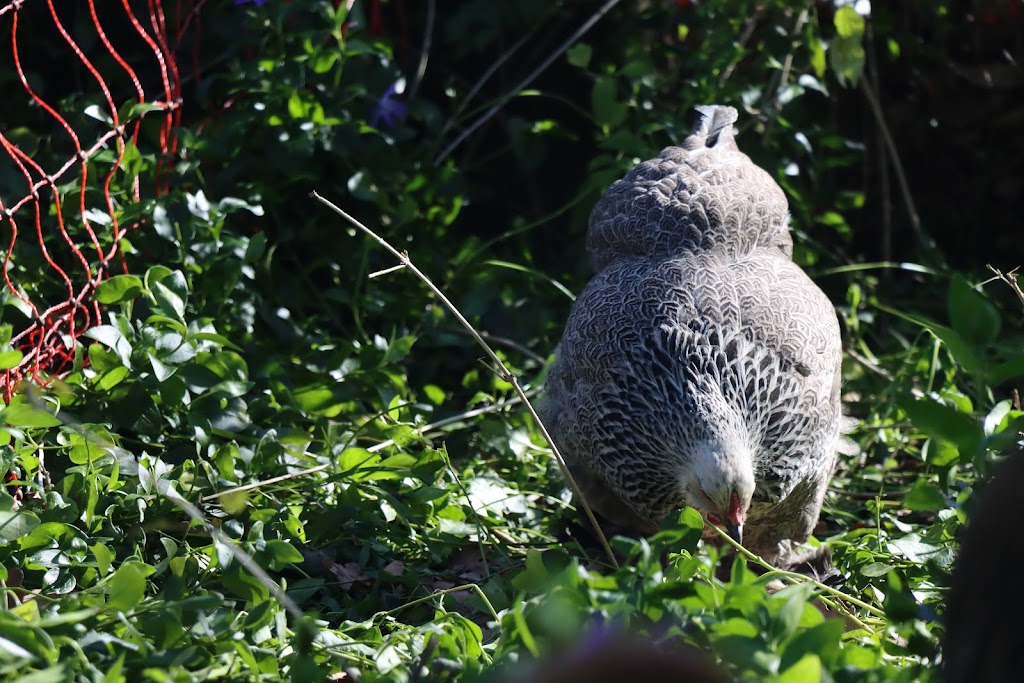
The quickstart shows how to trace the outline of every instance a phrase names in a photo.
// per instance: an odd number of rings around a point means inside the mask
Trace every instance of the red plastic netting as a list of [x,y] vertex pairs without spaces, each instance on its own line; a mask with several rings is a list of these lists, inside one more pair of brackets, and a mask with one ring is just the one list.
[[[161,1],[94,0],[0,0],[0,199],[0,252],[3,256],[0,301],[2,321],[13,326],[12,346],[25,354],[17,366],[0,372],[0,389],[6,402],[27,375],[40,383],[71,370],[80,334],[100,321],[101,308],[92,298],[97,284],[126,268],[121,250],[125,236],[140,224],[141,216],[131,210],[144,196],[155,197],[166,191],[168,172],[176,146],[174,131],[180,117],[180,80],[173,51],[196,8],[176,1],[170,30]],[[140,154],[155,158],[157,173],[132,175]]]

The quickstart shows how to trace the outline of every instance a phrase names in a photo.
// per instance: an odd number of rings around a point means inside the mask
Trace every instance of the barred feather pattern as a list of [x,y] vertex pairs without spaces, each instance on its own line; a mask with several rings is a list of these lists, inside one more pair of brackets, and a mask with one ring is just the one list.
[[[706,506],[681,484],[698,468],[730,482],[741,476],[728,468],[752,469],[754,488],[745,522],[744,545],[771,561],[785,563],[815,526],[841,438],[840,379],[841,348],[839,324],[828,297],[792,262],[786,198],[772,178],[740,152],[733,137],[734,108],[700,107],[701,121],[682,146],[665,149],[657,158],[638,165],[610,188],[593,210],[587,241],[597,272],[574,304],[545,387],[542,415],[589,503],[608,519],[648,534],[670,513],[683,505]],[[700,463],[711,452],[737,456]]]

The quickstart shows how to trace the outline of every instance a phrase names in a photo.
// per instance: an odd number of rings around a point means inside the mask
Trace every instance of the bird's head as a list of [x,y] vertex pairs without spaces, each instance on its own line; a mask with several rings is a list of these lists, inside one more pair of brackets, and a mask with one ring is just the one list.
[[733,444],[709,443],[702,446],[695,455],[692,468],[684,481],[684,494],[685,502],[699,511],[708,522],[724,527],[733,539],[741,543],[743,528],[755,488],[753,468],[749,448]]

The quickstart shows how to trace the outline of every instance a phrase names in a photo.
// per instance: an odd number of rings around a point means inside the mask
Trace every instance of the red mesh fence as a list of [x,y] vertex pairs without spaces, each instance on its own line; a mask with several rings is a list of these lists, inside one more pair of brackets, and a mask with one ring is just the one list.
[[[180,79],[173,51],[195,15],[193,3],[115,0],[0,0],[0,181],[0,248],[3,282],[0,288],[1,319],[14,327],[11,345],[24,353],[19,364],[0,373],[0,389],[6,402],[25,376],[41,382],[71,370],[80,334],[100,321],[101,307],[92,299],[96,285],[126,268],[121,250],[124,237],[140,224],[141,217],[130,207],[166,191],[167,174],[176,146],[174,131],[180,117]],[[157,174],[133,175],[131,160],[141,155],[156,157]],[[163,4],[174,10],[169,18]]]

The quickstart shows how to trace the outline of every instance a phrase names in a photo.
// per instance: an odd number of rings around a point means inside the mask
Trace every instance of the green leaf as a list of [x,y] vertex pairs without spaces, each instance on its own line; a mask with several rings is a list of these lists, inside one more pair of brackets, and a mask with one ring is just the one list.
[[428,400],[434,405],[439,406],[443,404],[447,396],[444,390],[434,384],[427,384],[422,389]]
[[996,308],[988,299],[975,289],[959,274],[954,274],[949,286],[948,301],[949,314],[953,329],[964,339],[976,345],[985,345],[991,343],[998,335],[1001,324],[1000,316]]
[[14,349],[12,350],[0,351],[0,370],[8,369],[16,367],[22,360],[24,356],[22,351]]
[[929,398],[913,399],[905,395],[897,399],[897,405],[907,414],[914,426],[929,436],[946,440],[957,445],[962,454],[972,455],[981,443],[984,435],[981,424],[972,417]]
[[34,529],[40,525],[40,520],[34,513],[23,510],[14,511],[6,510],[0,510],[0,538],[5,544],[16,540],[27,535]]
[[292,545],[284,540],[273,539],[266,541],[266,551],[270,554],[271,558],[270,568],[275,571],[279,571],[288,565],[301,563],[303,559],[302,553]]
[[863,17],[855,11],[853,7],[849,6],[845,6],[838,9],[834,16],[834,25],[839,36],[843,38],[854,38],[859,39],[863,36],[865,27],[865,21]]
[[122,124],[129,119],[142,116],[147,113],[155,111],[167,111],[166,107],[148,102],[136,102],[129,102],[122,106],[119,115]]
[[48,412],[27,402],[17,402],[13,402],[5,409],[0,414],[7,425],[18,427],[52,427],[61,425],[63,422]]
[[261,603],[271,598],[266,586],[259,580],[235,563],[223,574],[222,579],[225,586],[237,596],[249,603]]
[[823,680],[822,675],[821,659],[815,654],[807,654],[795,664],[786,670],[779,676],[775,680],[779,683],[819,683]]
[[625,120],[627,111],[626,106],[616,101],[617,95],[617,85],[615,79],[608,77],[601,77],[595,83],[592,90],[592,108],[596,123],[606,131],[619,125]]
[[957,462],[960,458],[960,453],[955,445],[947,441],[940,439],[929,439],[922,450],[922,458],[927,462],[938,467],[943,467]]
[[865,52],[860,38],[844,38],[840,37],[832,41],[829,50],[829,60],[833,70],[842,85],[856,86],[862,74],[865,63]]
[[108,595],[107,606],[112,609],[124,612],[130,611],[142,602],[146,589],[146,578],[154,572],[153,568],[146,564],[136,561],[127,561],[112,575],[106,585]]
[[831,666],[839,656],[840,650],[840,641],[844,632],[844,623],[842,619],[826,619],[821,623],[798,634],[786,645],[780,665],[783,670],[789,670],[794,667],[808,655],[815,655],[821,659],[824,664]]
[[[0,636],[0,654],[4,660],[8,661],[12,660],[25,659],[31,660],[35,658],[32,653],[22,647],[13,641]],[[56,682],[65,680],[62,676],[51,679]],[[24,676],[18,679],[24,681]]]
[[267,244],[267,239],[266,234],[261,231],[250,237],[246,248],[245,253],[243,258],[246,263],[252,264],[259,260],[265,252]]
[[339,388],[335,384],[327,385],[313,385],[300,388],[292,394],[295,405],[305,413],[322,415],[326,417],[334,417],[340,413],[347,399],[343,397]]
[[106,575],[109,571],[115,556],[114,552],[110,550],[107,546],[98,542],[93,545],[90,548],[96,560],[98,569],[101,577]]
[[871,578],[882,576],[886,574],[893,569],[892,565],[880,562],[873,562],[862,567],[860,570],[861,575]]
[[381,457],[379,454],[372,453],[362,448],[346,448],[336,460],[336,466],[339,474],[343,474],[350,473],[360,468],[378,463]]
[[182,320],[184,316],[185,308],[185,301],[172,290],[161,282],[157,282],[153,284],[152,293],[157,302],[158,307],[164,314],[169,315],[173,314],[177,319]]
[[794,633],[800,622],[812,590],[811,583],[803,583],[786,587],[772,596],[775,603],[782,600],[782,605],[777,614],[777,623],[782,629],[781,635],[785,637]]
[[567,59],[571,65],[582,68],[586,68],[589,64],[592,54],[592,48],[587,43],[579,43],[567,49]]
[[918,617],[920,610],[914,597],[904,587],[902,582],[896,572],[892,571],[887,576],[883,607],[888,618],[897,623],[911,620]]
[[810,44],[811,54],[811,65],[818,79],[824,78],[826,67],[826,56],[825,47],[823,41],[819,39],[813,39]]
[[923,563],[942,555],[947,550],[939,546],[921,542],[916,536],[911,535],[907,537],[889,542],[886,548],[893,554],[905,557],[911,561],[917,563]]
[[294,119],[304,119],[308,110],[306,103],[304,103],[299,92],[294,92],[289,98],[287,105],[289,113]]
[[163,382],[174,374],[178,368],[177,366],[164,364],[151,353],[147,352],[154,375],[159,382]]
[[183,272],[160,266],[154,266],[147,271],[145,278],[145,285],[155,300],[159,311],[172,319],[182,321],[188,298],[188,284]]
[[987,375],[987,380],[990,385],[997,385],[1012,379],[1018,379],[1024,376],[1024,354],[1015,356],[1009,360],[991,369]]
[[131,362],[132,346],[117,327],[110,325],[101,325],[88,329],[84,334],[84,336],[91,338],[111,349],[117,356],[121,360],[121,364],[128,368],[132,367]]
[[416,341],[416,337],[412,336],[404,336],[396,339],[389,343],[380,365],[381,367],[395,363],[407,356],[411,350],[413,345]]
[[99,376],[96,383],[96,387],[102,391],[107,392],[125,380],[130,373],[130,369],[122,365],[120,365],[105,372]]
[[95,298],[98,303],[108,305],[132,300],[144,294],[143,282],[139,277],[132,275],[117,275],[97,285],[95,292]]
[[948,507],[947,501],[939,488],[933,484],[931,484],[922,479],[918,479],[906,496],[904,500],[905,507],[914,511],[936,511]]

